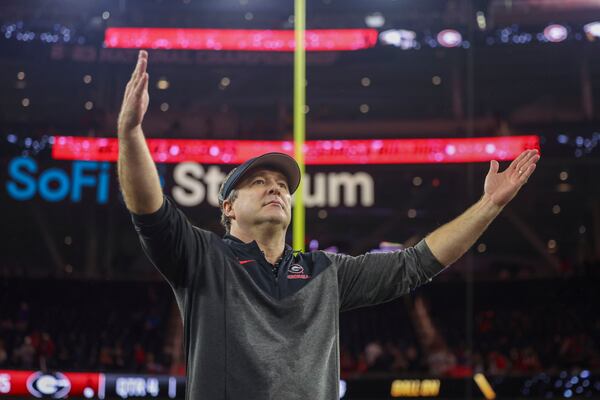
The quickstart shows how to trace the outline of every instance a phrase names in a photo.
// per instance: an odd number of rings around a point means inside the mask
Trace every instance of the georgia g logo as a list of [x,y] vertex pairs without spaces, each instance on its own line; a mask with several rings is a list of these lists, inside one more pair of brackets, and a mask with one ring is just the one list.
[[304,272],[304,271],[303,267],[298,264],[294,264],[290,266],[289,271],[290,273],[297,274],[303,274]]
[[71,383],[67,377],[60,372],[50,373],[36,372],[27,379],[27,388],[32,395],[38,398],[53,398],[57,399],[66,397],[71,389]]
[[293,264],[289,267],[288,272],[287,280],[288,279],[299,279],[303,280],[310,279],[311,275],[305,274],[304,268],[301,265],[297,264]]

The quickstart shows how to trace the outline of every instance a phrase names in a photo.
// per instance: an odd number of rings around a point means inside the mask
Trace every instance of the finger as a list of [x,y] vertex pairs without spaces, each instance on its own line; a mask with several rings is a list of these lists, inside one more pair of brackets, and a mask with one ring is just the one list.
[[123,99],[124,103],[129,97],[134,88],[138,85],[139,77],[138,73],[141,66],[141,59],[138,58],[138,61],[130,79],[127,84]]
[[140,69],[139,73],[140,78],[144,72],[145,74],[145,69],[147,65],[148,59],[148,53],[144,50],[140,50],[138,57],[138,59],[140,62],[140,67],[144,69],[143,71],[141,70]]
[[136,80],[135,84],[133,87],[132,92],[132,96],[137,97],[138,97],[139,92],[141,91],[142,85],[142,79],[138,79],[140,80]]
[[147,53],[144,51],[140,53],[137,63],[131,78],[128,84],[132,84],[131,85],[130,89],[136,87],[140,80],[146,72],[147,64]]
[[124,95],[123,102],[124,104],[128,102],[135,90],[139,82],[139,79],[133,79],[132,77],[132,81],[131,79],[126,86],[125,94]]
[[148,55],[146,51],[142,50],[138,53],[138,57],[136,65],[132,73],[130,81],[134,80],[137,76],[137,78],[141,77],[140,71],[140,67],[141,69],[143,63],[147,63],[147,61]]
[[148,81],[149,77],[147,73],[145,73],[139,81],[136,86],[133,93],[134,96],[139,99],[147,88],[148,86]]
[[524,171],[532,160],[536,157],[537,157],[537,151],[533,150],[530,150],[526,156],[518,163],[517,168],[518,171]]
[[127,83],[124,95],[124,102],[130,95],[131,91],[134,86],[133,80],[132,82],[131,80]]
[[138,79],[141,79],[146,72],[147,66],[147,59],[145,58],[140,58],[138,71],[137,76]]
[[149,74],[147,73],[145,73],[144,85],[143,92],[147,92],[148,91],[149,81]]
[[490,163],[490,168],[488,173],[495,174],[498,172],[499,168],[499,163],[495,160],[491,160]]
[[531,163],[524,172],[520,175],[519,180],[521,184],[525,184],[533,173],[536,167],[536,165],[535,163]]
[[138,73],[142,58],[141,58],[139,54],[138,57],[136,64],[136,65],[132,73],[130,81],[134,79],[137,75],[138,77]]
[[538,154],[534,154],[521,168],[520,170],[523,171],[523,174],[529,169],[531,165],[535,166],[538,161],[540,160],[540,156]]
[[508,169],[513,170],[515,170],[517,166],[517,165],[527,154],[527,150],[519,154],[511,163],[508,168]]

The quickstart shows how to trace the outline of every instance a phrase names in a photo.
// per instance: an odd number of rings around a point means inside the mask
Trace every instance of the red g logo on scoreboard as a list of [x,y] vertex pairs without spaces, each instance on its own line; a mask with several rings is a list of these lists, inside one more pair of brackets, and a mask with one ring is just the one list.
[[32,395],[38,398],[64,398],[69,392],[71,388],[71,382],[65,375],[59,372],[53,373],[48,373],[36,372],[27,379],[27,388]]

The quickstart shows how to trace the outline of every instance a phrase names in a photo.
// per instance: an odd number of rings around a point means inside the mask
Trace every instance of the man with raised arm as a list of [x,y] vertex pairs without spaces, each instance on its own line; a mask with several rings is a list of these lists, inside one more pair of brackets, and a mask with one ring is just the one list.
[[307,253],[293,250],[284,240],[291,218],[291,196],[300,182],[300,171],[294,159],[282,153],[268,153],[247,161],[228,174],[220,188],[219,201],[226,233],[223,237],[193,226],[162,192],[157,172],[145,142],[141,124],[149,103],[147,66],[148,54],[141,50],[135,70],[127,86],[119,119],[119,178],[124,197],[145,252],[173,289],[183,319],[187,372],[186,399],[305,400],[331,400],[339,398],[339,346],[338,313],[349,309],[377,304],[392,300],[431,280],[434,276],[464,254],[531,176],[540,157],[536,150],[525,151],[503,172],[499,173],[497,161],[491,162],[481,199],[455,220],[437,229],[413,247],[390,253],[367,254],[356,257],[319,251]]

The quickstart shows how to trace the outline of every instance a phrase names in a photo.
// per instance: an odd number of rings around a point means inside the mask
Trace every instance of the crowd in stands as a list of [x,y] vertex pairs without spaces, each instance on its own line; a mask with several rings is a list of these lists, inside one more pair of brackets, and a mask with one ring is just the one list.
[[0,369],[15,368],[21,369],[122,371],[159,373],[169,371],[171,349],[164,342],[165,326],[172,294],[161,285],[142,283],[107,283],[51,280],[38,281],[10,279],[0,285]]
[[[478,371],[493,375],[526,375],[541,372],[556,374],[563,370],[583,370],[600,371],[600,317],[596,311],[600,305],[600,297],[597,292],[597,280],[574,279],[510,282],[498,282],[479,284],[474,294],[473,316],[471,320],[473,351],[468,351],[465,285],[451,283],[435,284],[419,289],[408,305],[396,302],[372,310],[369,316],[350,310],[348,318],[355,321],[341,328],[362,330],[365,340],[351,348],[344,345],[341,349],[341,365],[344,376],[373,375],[395,373],[454,377],[469,376]],[[382,324],[387,324],[393,332],[399,320],[404,327],[395,339],[383,334]],[[380,318],[380,324],[371,322]]]
[[[600,371],[600,317],[595,311],[600,303],[593,281],[576,278],[567,280],[551,280],[485,283],[476,285],[471,322],[467,325],[465,285],[461,283],[444,282],[431,284],[404,298],[372,308],[353,310],[340,314],[340,360],[342,377],[403,375],[461,377],[483,372],[492,375],[526,375],[541,372],[558,374],[561,370],[583,370]],[[173,299],[169,288],[160,283],[103,283],[60,281],[38,281],[12,279],[3,284],[0,294],[0,368],[116,371],[150,373],[169,373],[173,371],[171,348],[166,340],[167,322]],[[467,326],[472,328],[473,351],[468,351]]]

